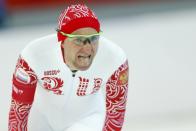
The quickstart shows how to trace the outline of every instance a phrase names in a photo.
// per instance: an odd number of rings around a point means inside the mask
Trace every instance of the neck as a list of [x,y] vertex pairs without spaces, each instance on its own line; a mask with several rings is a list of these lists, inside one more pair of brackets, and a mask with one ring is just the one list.
[[72,77],[75,77],[77,70],[71,70],[72,72]]

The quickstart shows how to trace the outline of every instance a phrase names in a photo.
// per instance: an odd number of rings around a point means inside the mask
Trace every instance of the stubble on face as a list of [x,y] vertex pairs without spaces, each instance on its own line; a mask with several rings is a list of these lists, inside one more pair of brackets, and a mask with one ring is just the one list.
[[[67,39],[66,39],[63,44],[64,50],[64,54],[66,63],[72,71],[73,70],[79,70],[83,71],[86,70],[91,66],[97,51],[98,47],[98,43],[95,45],[94,46],[89,43],[81,47],[77,46],[72,43]],[[96,30],[95,30],[91,28],[83,28],[75,31],[73,34],[80,34],[85,35],[97,33]]]

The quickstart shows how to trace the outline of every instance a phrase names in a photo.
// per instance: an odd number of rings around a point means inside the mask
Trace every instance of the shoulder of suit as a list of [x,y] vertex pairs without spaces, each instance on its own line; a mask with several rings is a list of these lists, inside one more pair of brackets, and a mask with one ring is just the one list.
[[97,54],[94,61],[93,65],[95,65],[96,69],[93,70],[98,70],[100,74],[104,74],[106,77],[107,78],[117,70],[127,59],[127,58],[123,50],[118,45],[104,37],[101,37],[99,42],[99,46]]
[[119,63],[124,63],[122,62],[126,61],[127,58],[125,53],[121,47],[119,46],[120,44],[121,43],[117,44],[108,39],[104,37],[101,37],[100,40],[99,49],[98,53],[99,51],[99,55],[101,55],[103,60],[104,57],[104,59],[108,59],[110,62]]
[[49,35],[36,39],[32,41],[28,44],[27,45],[23,50],[21,53],[22,54],[26,55],[25,54],[33,53],[33,54],[37,53],[41,53],[47,50],[51,50],[50,51],[54,49],[55,49],[55,48],[58,44],[58,42],[56,34],[53,34]]

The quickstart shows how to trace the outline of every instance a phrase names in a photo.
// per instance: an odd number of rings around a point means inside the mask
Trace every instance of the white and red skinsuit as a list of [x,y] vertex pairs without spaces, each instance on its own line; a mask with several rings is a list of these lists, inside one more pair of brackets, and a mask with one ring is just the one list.
[[12,100],[9,115],[9,131],[120,131],[123,125],[125,113],[128,87],[128,62],[126,57],[121,48],[101,36],[98,51],[89,69],[85,71],[78,71],[74,74],[67,66],[64,62],[61,47],[57,40],[56,35],[53,34],[34,41],[29,44],[20,54],[13,77],[12,94]]

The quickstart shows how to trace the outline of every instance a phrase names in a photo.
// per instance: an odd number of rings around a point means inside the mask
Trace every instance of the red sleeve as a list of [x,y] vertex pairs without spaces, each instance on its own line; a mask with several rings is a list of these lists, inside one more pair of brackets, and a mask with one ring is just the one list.
[[120,131],[123,125],[125,113],[127,96],[128,88],[128,61],[127,61],[119,67],[109,79],[106,84],[106,117],[104,126],[103,131]]
[[26,61],[20,57],[19,57],[15,70],[12,81],[12,95],[11,106],[9,114],[9,131],[27,131],[27,127],[28,115],[29,114],[32,103],[33,103],[34,95],[37,83],[37,77],[32,69],[31,69]]

